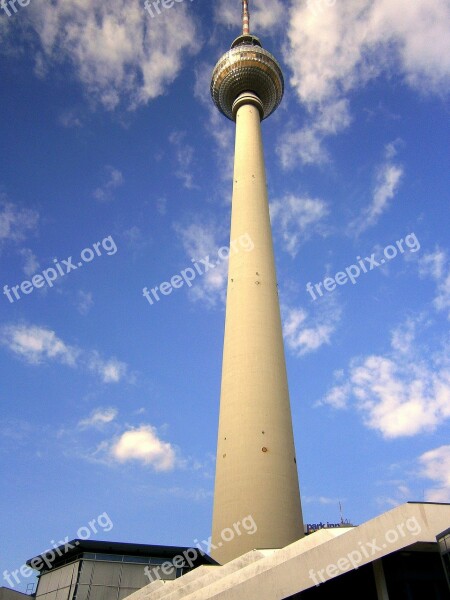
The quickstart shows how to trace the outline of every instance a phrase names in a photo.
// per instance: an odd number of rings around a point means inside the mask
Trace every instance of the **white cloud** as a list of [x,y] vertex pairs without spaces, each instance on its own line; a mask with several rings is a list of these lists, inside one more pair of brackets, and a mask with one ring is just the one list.
[[97,351],[93,351],[87,359],[87,365],[89,369],[99,375],[104,383],[118,383],[126,376],[127,370],[127,365],[115,358],[105,359],[101,358]]
[[288,169],[293,167],[299,162],[306,165],[327,163],[330,159],[329,154],[324,145],[324,139],[330,135],[336,135],[347,127],[351,121],[349,110],[348,101],[342,99],[312,108],[309,122],[302,128],[297,130],[291,128],[284,132],[278,143],[277,152],[283,168]]
[[382,166],[377,175],[377,183],[374,190],[372,203],[367,212],[365,217],[366,227],[375,224],[380,216],[387,208],[388,201],[393,198],[398,188],[401,179],[403,175],[403,168],[396,165],[387,164]]
[[302,242],[308,239],[316,233],[324,233],[324,228],[322,222],[329,213],[326,203],[320,199],[290,195],[286,196],[278,200],[273,201],[270,206],[270,210],[271,220],[274,227],[275,231],[280,231],[285,249],[293,257],[295,257]]
[[439,311],[447,312],[448,319],[450,320],[450,264],[446,252],[441,249],[437,248],[434,252],[426,254],[419,262],[419,272],[421,276],[429,276],[436,281],[436,295],[433,301],[435,308]]
[[[200,49],[199,36],[193,18],[190,3],[177,4],[170,10],[165,10],[154,20],[144,10],[142,2],[131,3],[124,0],[111,0],[93,4],[84,0],[56,0],[52,2],[31,3],[21,18],[25,29],[23,40],[29,39],[30,33],[27,27],[35,32],[39,44],[35,53],[37,74],[43,75],[63,61],[67,61],[72,65],[75,75],[89,97],[101,103],[108,109],[113,109],[121,103],[130,108],[134,108],[162,95],[180,72],[186,57]],[[9,34],[2,32],[5,37]]]
[[38,326],[14,325],[3,326],[0,332],[0,343],[6,346],[13,352],[26,360],[29,364],[40,364],[46,360],[53,360],[70,366],[75,367],[79,352],[76,348],[65,344],[53,331]]
[[334,301],[330,300],[328,303],[324,303],[321,312],[312,315],[302,308],[295,308],[283,306],[282,310],[283,316],[283,332],[287,348],[297,355],[302,356],[309,353],[314,352],[324,345],[329,345],[331,341],[331,337],[335,331],[341,316],[341,310],[337,308]]
[[8,201],[1,193],[0,195],[0,244],[7,241],[18,242],[23,241],[28,235],[36,230],[39,220],[39,216],[37,212],[31,209],[21,208]]
[[388,161],[393,159],[398,153],[398,147],[403,145],[404,143],[402,139],[398,138],[388,143],[385,147],[385,159]]
[[[228,260],[219,260],[217,252],[221,246],[218,240],[226,236],[224,227],[209,223],[193,223],[184,227],[179,224],[174,226],[183,246],[190,264],[193,259],[197,261],[209,257],[211,263],[216,265],[202,275],[198,275],[189,291],[189,297],[195,301],[200,301],[211,307],[225,301],[226,287],[228,271]],[[202,267],[203,272],[206,267]]]
[[444,445],[435,449],[426,452],[420,456],[418,460],[421,470],[421,476],[434,481],[434,487],[426,491],[425,500],[431,502],[450,502],[450,445]]
[[414,326],[410,320],[403,326],[392,333],[392,350],[386,355],[373,355],[352,360],[350,364],[346,380],[333,387],[321,402],[337,409],[347,409],[354,406],[361,414],[364,424],[369,428],[378,431],[386,438],[395,438],[416,435],[423,432],[432,432],[450,416],[450,361],[445,353],[427,354],[421,355],[419,351],[420,346],[415,342]]
[[419,264],[420,275],[429,275],[436,280],[440,280],[445,276],[446,272],[447,256],[445,251],[439,248],[438,248],[432,253],[427,253],[421,260]]
[[79,422],[78,426],[82,428],[96,427],[100,427],[106,424],[108,424],[115,420],[118,414],[118,410],[114,408],[99,408],[94,410],[88,418],[84,419]]
[[432,4],[426,0],[395,0],[346,0],[316,11],[311,10],[307,3],[294,3],[291,8],[288,35],[289,43],[285,49],[285,59],[292,72],[291,81],[302,104],[321,103],[332,98],[338,98],[350,90],[363,85],[372,78],[378,76],[383,69],[397,68],[408,84],[421,91],[439,93],[445,91],[450,80],[450,6],[446,0],[435,0]]
[[97,351],[85,351],[77,347],[68,345],[59,338],[54,331],[43,327],[23,324],[19,325],[5,325],[0,330],[0,344],[6,347],[12,352],[24,359],[27,363],[35,365],[41,364],[47,361],[53,361],[67,365],[73,368],[81,366],[99,375],[104,383],[118,383],[127,375],[128,369],[127,365],[115,358],[103,359]]
[[321,164],[327,162],[329,156],[322,143],[322,137],[319,136],[314,125],[308,125],[303,128],[298,130],[286,131],[279,142],[277,148],[277,152],[283,168],[288,169],[294,167],[298,161],[306,165],[313,164]]
[[[285,133],[278,149],[284,167],[289,167],[299,160],[304,163],[323,163],[329,158],[322,142],[326,135],[337,133],[347,127],[351,121],[346,99],[352,90],[362,88],[369,81],[384,73],[398,72],[406,84],[422,93],[439,95],[447,93],[450,80],[450,6],[446,0],[436,0],[431,3],[427,0],[395,0],[352,0],[338,1],[332,4],[311,0],[311,2],[293,2],[290,11],[287,37],[288,41],[283,50],[285,61],[291,72],[290,82],[296,93],[299,101],[309,112],[311,121],[302,129]],[[325,126],[322,130],[317,125],[320,121],[320,113],[326,112],[330,106],[340,107],[340,116],[335,121],[335,128]]]
[[113,194],[114,190],[123,185],[124,180],[121,172],[117,169],[109,165],[105,166],[105,170],[107,174],[107,178],[104,184],[96,189],[93,193],[94,198],[99,201],[105,202],[113,199]]
[[[403,166],[393,163],[387,159],[382,165],[378,167],[376,174],[376,181],[373,192],[371,202],[354,221],[350,223],[349,230],[358,234],[377,223],[382,214],[389,208],[389,201],[393,199],[400,185],[404,173]],[[387,145],[385,152],[385,156],[392,156],[394,150],[393,146]]]
[[137,461],[153,467],[157,471],[171,471],[175,466],[176,453],[174,449],[170,443],[162,441],[158,436],[156,429],[150,425],[141,425],[140,427],[131,429],[123,433],[112,445],[110,449],[111,457],[118,462],[123,463],[130,461]]

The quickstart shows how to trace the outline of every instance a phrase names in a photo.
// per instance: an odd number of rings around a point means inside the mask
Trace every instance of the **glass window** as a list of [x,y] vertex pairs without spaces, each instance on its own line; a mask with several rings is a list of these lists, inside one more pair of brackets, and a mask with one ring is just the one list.
[[117,600],[118,592],[118,588],[114,587],[99,585],[92,585],[90,591],[89,600]]
[[120,577],[123,566],[121,564],[106,562],[97,562],[93,564],[95,565],[93,574],[92,583],[94,585],[107,586],[111,586],[118,587],[119,585]]
[[48,592],[52,592],[57,590],[59,586],[60,576],[61,578],[61,573],[63,569],[55,569],[50,571],[49,571],[48,575],[49,579],[48,588]]
[[56,593],[56,600],[69,600],[70,587],[62,587],[64,588],[59,588]]
[[140,589],[149,583],[148,577],[146,575],[144,569],[144,565],[123,564],[122,576],[121,581],[120,587]]
[[153,557],[152,556],[149,560],[151,564],[156,565],[161,565],[169,560],[170,559],[165,559]]
[[149,558],[147,557],[133,556],[129,556],[125,555],[123,558],[123,561],[128,563],[132,563],[149,564]]
[[50,575],[49,573],[45,573],[41,575],[40,576],[38,582],[37,595],[36,593],[37,598],[47,593],[49,588],[50,579]]
[[90,561],[86,561],[82,561],[81,571],[79,579],[79,583],[84,584],[90,584],[92,575],[94,568],[95,563]]
[[96,560],[102,561],[121,562],[122,562],[123,558],[123,555],[107,554],[97,553],[96,556]]
[[76,587],[76,597],[75,595],[76,600],[86,600],[88,599],[90,586],[88,585],[82,585],[78,584]]
[[78,563],[72,563],[59,569],[60,571],[60,578],[58,586],[59,588],[63,588],[69,586],[72,582],[72,580],[74,575],[75,567],[78,572]]

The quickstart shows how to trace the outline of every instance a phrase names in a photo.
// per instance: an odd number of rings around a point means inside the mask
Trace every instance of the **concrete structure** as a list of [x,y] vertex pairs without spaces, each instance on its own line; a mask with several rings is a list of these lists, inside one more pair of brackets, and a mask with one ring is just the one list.
[[[226,310],[212,533],[212,557],[223,564],[255,548],[281,548],[302,537],[304,533],[290,406],[269,212],[261,127],[261,121],[269,116],[281,102],[284,89],[283,75],[276,59],[262,47],[259,39],[249,33],[249,18],[247,1],[243,0],[243,34],[234,41],[230,49],[218,62],[212,74],[211,93],[217,108],[227,117],[236,122],[236,135],[231,224],[231,240],[236,240],[241,236],[250,236],[255,248],[249,253],[231,253],[229,265]],[[252,536],[232,536],[234,525],[250,514],[257,525],[257,532]]]
[[8,588],[4,587],[0,587],[0,600],[30,600],[30,598],[34,598],[34,596],[30,595]]
[[449,594],[436,538],[450,524],[450,504],[405,503],[357,527],[322,529],[303,538],[282,549],[268,550],[253,550],[221,566],[202,566],[175,581],[153,583],[132,595],[127,600],[290,600],[298,599],[317,600],[343,597],[348,600],[449,600]]
[[[191,548],[181,547],[148,545],[87,540],[73,540],[67,544],[26,561],[27,565],[39,571],[39,578],[35,598],[41,600],[121,600],[153,581],[158,585],[167,580],[173,580],[203,564],[216,564],[209,557],[197,551],[194,558]],[[4,600],[20,600],[13,598],[7,598]]]

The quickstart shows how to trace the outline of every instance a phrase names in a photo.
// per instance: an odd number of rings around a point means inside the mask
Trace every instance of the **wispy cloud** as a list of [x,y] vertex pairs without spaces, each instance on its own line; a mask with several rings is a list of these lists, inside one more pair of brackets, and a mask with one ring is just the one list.
[[73,367],[83,367],[97,374],[104,383],[117,383],[127,376],[128,366],[115,358],[103,359],[97,351],[87,351],[71,345],[67,344],[58,337],[55,332],[44,327],[24,324],[18,325],[5,325],[0,330],[0,344],[6,347],[13,353],[32,365],[38,365],[49,362],[54,362]]
[[189,291],[189,297],[194,301],[199,301],[211,307],[224,302],[225,298],[228,269],[228,260],[217,261],[217,252],[222,245],[219,240],[226,238],[226,230],[224,226],[209,222],[196,222],[185,226],[178,223],[173,226],[182,244],[189,262],[193,259],[198,260],[210,256],[216,264],[215,268],[209,270],[195,281],[195,283]]
[[82,290],[78,290],[76,298],[76,303],[75,301],[77,311],[82,315],[87,315],[91,309],[94,304],[92,292],[86,292]]
[[124,379],[127,373],[128,368],[126,363],[120,361],[115,358],[105,359],[102,358],[96,350],[86,354],[86,363],[89,370],[99,375],[104,383],[117,383]]
[[0,194],[0,248],[3,243],[10,242],[21,242],[26,239],[29,234],[36,231],[39,220],[39,214],[34,210],[27,208],[23,208],[7,200],[4,194]]
[[65,60],[70,66],[88,97],[108,109],[113,110],[119,106],[134,109],[163,94],[180,72],[186,57],[199,50],[200,40],[190,6],[185,3],[177,5],[176,10],[164,11],[158,17],[158,26],[150,26],[151,18],[144,12],[142,3],[131,4],[125,0],[110,0],[106,3],[97,3],[94,11],[91,3],[77,0],[55,0],[54,2],[27,6],[26,21],[22,21],[23,39],[14,28],[0,28],[5,45],[10,36],[15,35],[15,44],[25,44],[32,30],[37,36],[37,47],[34,53],[37,73],[41,76]]
[[336,135],[348,127],[351,121],[348,100],[341,99],[327,104],[311,107],[308,122],[300,129],[290,126],[281,136],[277,146],[277,153],[284,169],[290,169],[298,164],[309,165],[315,164],[320,165],[330,161],[330,155],[324,143],[325,138],[331,135]]
[[65,344],[61,339],[56,336],[55,332],[45,328],[37,326],[17,325],[6,325],[0,331],[0,343],[30,364],[37,365],[49,360],[75,367],[79,356],[79,350],[73,346]]
[[124,181],[122,173],[117,169],[109,165],[105,166],[106,175],[106,179],[104,183],[99,187],[94,190],[93,195],[96,200],[103,202],[107,202],[112,200],[113,198],[114,191],[118,188],[123,185]]
[[79,128],[83,127],[83,122],[82,120],[75,110],[66,110],[60,114],[58,118],[58,122],[65,128]]
[[424,256],[419,263],[419,272],[422,277],[431,277],[436,283],[436,295],[433,301],[434,307],[439,311],[447,312],[447,316],[450,321],[450,263],[446,251],[437,247],[434,252],[429,253]]
[[85,429],[94,427],[95,428],[100,428],[103,426],[113,422],[116,418],[118,414],[118,410],[114,408],[98,408],[93,410],[89,417],[80,421],[78,425],[80,428]]
[[272,224],[276,233],[279,232],[282,238],[284,247],[291,256],[295,257],[302,243],[303,243],[315,234],[325,234],[326,230],[325,226],[323,222],[329,213],[328,205],[322,200],[305,196],[287,195],[280,199],[273,201],[270,206],[270,212]]
[[334,300],[330,298],[329,302],[313,313],[309,312],[303,308],[299,307],[283,306],[282,310],[283,318],[283,332],[285,341],[288,349],[294,354],[298,356],[302,356],[316,351],[324,345],[330,345],[332,336],[336,330],[341,317],[341,311],[337,306]]
[[[347,98],[352,90],[363,88],[368,82],[385,72],[397,71],[407,85],[423,94],[435,94],[439,96],[447,91],[450,78],[450,6],[446,0],[437,0],[430,4],[429,0],[418,0],[414,2],[381,0],[351,0],[336,3],[293,2],[289,11],[288,40],[284,47],[284,58],[291,72],[290,82],[300,102],[310,114],[310,121],[302,129],[286,132],[286,139],[280,141],[279,151],[283,166],[288,167],[299,161],[305,163],[323,163],[329,158],[323,144],[324,138],[347,128],[351,122]],[[341,114],[334,127],[320,126],[321,114],[329,111],[331,106],[331,113]],[[380,203],[384,194],[381,190],[379,196]],[[395,172],[390,175],[395,179]]]
[[32,276],[36,273],[40,266],[39,262],[37,258],[34,254],[31,249],[27,248],[22,248],[18,251],[24,260],[23,269],[24,273],[28,276]]
[[175,155],[178,166],[175,172],[176,177],[182,180],[183,186],[187,189],[199,189],[198,185],[194,184],[194,177],[192,171],[193,166],[194,148],[184,141],[186,134],[185,132],[176,131],[171,133],[168,140],[175,150]]
[[339,410],[354,408],[361,414],[364,424],[369,428],[380,432],[384,437],[389,439],[416,435],[423,432],[432,432],[446,420],[450,418],[450,362],[447,352],[421,353],[419,344],[415,343],[416,327],[411,320],[392,332],[391,351],[384,355],[374,355],[352,359],[346,376],[342,372],[337,375],[338,382],[326,395],[320,404],[327,405]]
[[376,170],[376,179],[373,191],[371,203],[367,207],[363,209],[360,215],[353,221],[349,224],[349,232],[359,234],[377,223],[382,214],[388,210],[390,201],[394,198],[397,192],[404,174],[404,168],[399,164],[395,164],[392,160],[397,153],[395,147],[395,143],[389,143],[385,148],[385,160]]
[[450,445],[444,445],[424,453],[419,457],[418,461],[420,469],[420,475],[425,478],[434,482],[432,487],[427,490],[425,496],[425,500],[431,502],[450,502]]

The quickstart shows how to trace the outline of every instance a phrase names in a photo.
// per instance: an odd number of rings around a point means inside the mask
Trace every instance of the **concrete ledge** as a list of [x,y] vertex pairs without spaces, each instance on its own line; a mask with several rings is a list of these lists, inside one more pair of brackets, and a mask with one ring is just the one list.
[[406,503],[387,512],[359,526],[353,528],[321,530],[273,553],[272,555],[218,580],[201,589],[180,598],[186,600],[280,600],[312,587],[317,583],[323,583],[332,578],[366,564],[371,563],[395,551],[413,546],[419,542],[436,542],[436,535],[448,527],[450,520],[450,504],[418,503]]
[[213,582],[233,573],[241,570],[246,566],[273,554],[273,550],[267,551],[267,550],[262,551],[254,550],[222,566],[207,565],[203,565],[190,571],[181,577],[174,580],[165,581],[159,580],[153,582],[127,597],[126,600],[177,600],[186,596],[197,590],[205,588]]

